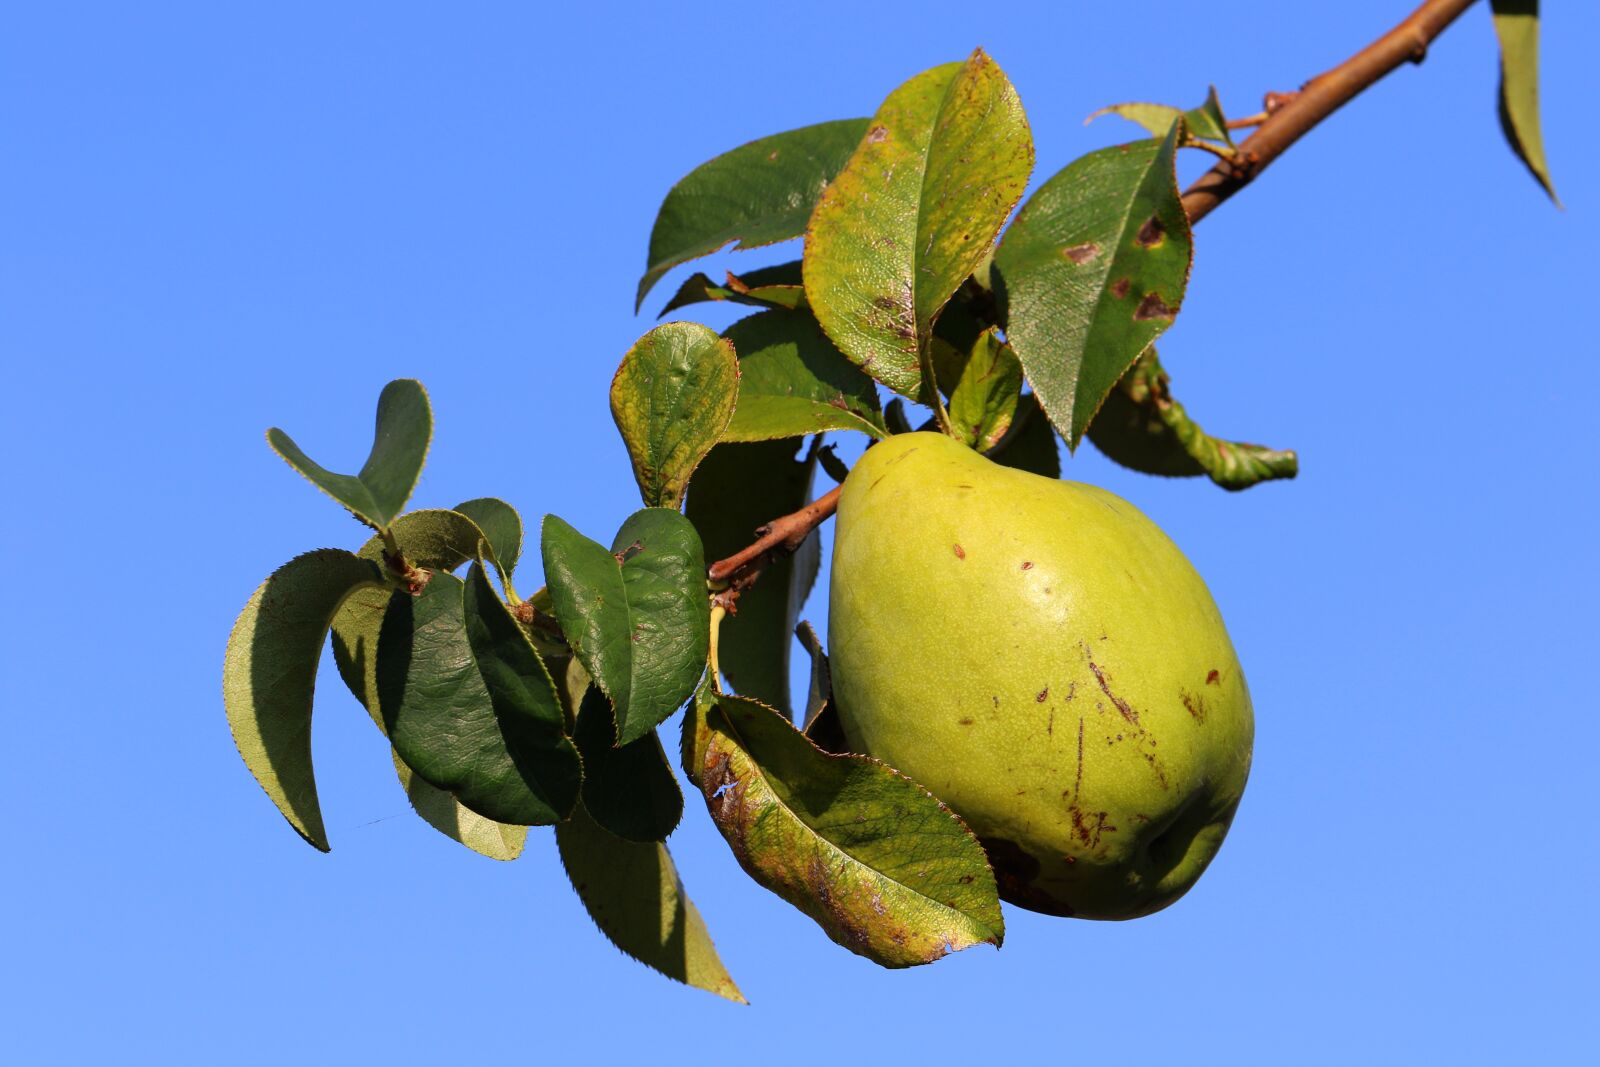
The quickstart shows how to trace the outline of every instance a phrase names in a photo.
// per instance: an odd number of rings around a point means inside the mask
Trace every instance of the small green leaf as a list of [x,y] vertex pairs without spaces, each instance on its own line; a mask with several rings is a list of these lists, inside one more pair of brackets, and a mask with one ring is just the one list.
[[564,716],[549,674],[488,582],[482,567],[474,564],[467,584],[447,573],[436,573],[419,596],[394,596],[388,605],[377,645],[377,683],[380,707],[390,738],[403,761],[432,784],[451,793],[470,809],[498,822],[539,826],[564,819],[577,801],[582,771],[575,746],[564,734]]
[[321,651],[333,617],[347,597],[368,587],[385,588],[380,568],[344,550],[326,549],[303,554],[276,570],[251,596],[233,627],[226,650],[223,683],[225,709],[234,740],[247,767],[294,829],[308,842],[325,853],[329,848],[315,786],[310,739],[314,686]]
[[716,251],[738,240],[736,250],[756,248],[801,236],[819,194],[845,163],[866,130],[866,119],[849,119],[813,125],[753,141],[702,164],[674,186],[663,202],[652,230],[647,269],[638,286],[636,311],[650,290],[670,268]]
[[1205,474],[1224,489],[1241,490],[1264,481],[1295,477],[1299,469],[1296,453],[1218,439],[1205,433],[1170,394],[1169,381],[1152,347],[1119,383],[1089,429],[1089,437],[1103,453],[1123,466],[1146,473],[1178,477]]
[[379,530],[386,529],[400,513],[412,493],[426,458],[432,431],[432,417],[426,393],[418,380],[401,379],[390,382],[379,396],[374,442],[366,462],[356,476],[332,473],[311,460],[284,431],[274,428],[267,432],[268,443],[288,464],[343,506]]
[[739,355],[739,405],[720,440],[732,442],[769,440],[837,429],[857,430],[878,438],[886,437],[874,382],[835,348],[812,315],[807,312],[774,310],[753,315],[737,322],[723,334]]
[[1028,393],[1021,398],[1016,416],[1007,435],[988,456],[999,464],[1056,479],[1061,474],[1060,455],[1055,432],[1039,407],[1035,395]]
[[[708,559],[723,559],[751,543],[756,528],[778,516],[796,511],[810,499],[816,463],[811,453],[795,458],[802,439],[791,438],[768,442],[717,445],[696,472],[686,501],[686,512],[701,535]],[[788,713],[790,707],[789,668],[793,629],[816,574],[820,552],[818,536],[812,535],[794,556],[772,561],[757,583],[739,594],[736,614],[725,619],[720,627],[719,666],[736,690]]]
[[734,347],[708,328],[695,323],[683,322],[660,325],[641,337],[626,354],[614,378],[610,392],[612,414],[630,454],[636,479],[647,507],[679,508],[692,472],[724,431],[733,413],[739,390],[739,369]]
[[682,307],[701,302],[723,301],[759,307],[794,309],[805,305],[800,261],[794,261],[770,267],[761,268],[740,276],[727,271],[725,284],[719,286],[703,273],[696,272],[686,281],[659,314],[658,319]]
[[835,942],[888,968],[931,963],[949,952],[980,943],[1001,944],[1003,924],[996,887],[983,850],[966,826],[945,806],[909,778],[866,756],[824,754],[775,712],[753,700],[724,695],[707,714],[708,740],[701,767],[701,787],[714,820],[749,875],[816,921]]
[[1114,114],[1140,125],[1156,138],[1164,137],[1177,119],[1184,119],[1188,133],[1194,137],[1233,146],[1233,141],[1214,86],[1209,89],[1206,100],[1201,106],[1187,111],[1170,105],[1136,102],[1117,104],[1100,109],[1089,116],[1086,123],[1108,114]]
[[609,552],[552,514],[544,519],[542,543],[543,563],[555,614],[575,654],[615,707],[620,743],[627,744],[649,733],[689,697],[702,672],[709,650],[709,612],[703,551],[693,525],[677,511],[649,507],[634,514],[622,525]]
[[1191,260],[1190,228],[1179,195],[1173,163],[1181,128],[1175,124],[1163,139],[1110,147],[1084,156],[1053,177],[1032,196],[1006,234],[995,257],[996,287],[1004,293],[1006,336],[1043,408],[1071,448],[1075,448],[1105,397],[1137,357],[1170,325],[1181,306]]
[[1513,151],[1555,202],[1560,204],[1550,177],[1543,147],[1538,98],[1539,49],[1538,44],[1539,14],[1538,0],[1490,0],[1500,46],[1501,77],[1498,101],[1502,129]]
[[497,498],[485,497],[466,501],[456,506],[453,511],[470,519],[481,531],[488,547],[490,560],[499,572],[503,584],[510,590],[511,578],[519,561],[524,533],[523,524],[519,514],[513,506]]
[[1018,96],[998,66],[980,48],[965,63],[944,65],[920,74],[896,89],[881,106],[856,152],[818,202],[807,231],[803,273],[809,303],[837,347],[881,383],[913,400],[921,398],[923,355],[937,317],[954,292],[990,252],[995,236],[1024,191],[1034,158],[1031,136]]
[[414,812],[440,832],[482,855],[500,861],[512,861],[520,856],[526,841],[527,827],[500,823],[481,816],[460,804],[450,793],[436,788],[414,773],[401,759],[398,753],[393,752],[393,763]]
[[569,820],[557,826],[555,834],[561,858],[571,882],[592,919],[607,938],[623,952],[672,979],[742,1004],[747,1003],[721,962],[698,910],[685,892],[669,852],[664,844],[630,842],[612,835],[596,823],[580,805]]
[[665,840],[681,819],[684,801],[655,730],[625,745],[615,746],[616,730],[613,708],[599,688],[591,686],[581,701],[574,738],[582,755],[584,768],[583,807],[603,828],[624,839],[642,842]]
[[811,659],[810,681],[802,731],[809,740],[824,752],[845,754],[849,748],[833,699],[831,673],[827,656],[815,631],[809,622],[803,622],[796,628],[796,635]]
[[985,452],[999,443],[1011,426],[1021,399],[1023,377],[1020,365],[1008,345],[1000,340],[996,329],[992,328],[980,336],[972,348],[950,397],[949,412],[952,426],[969,446]]

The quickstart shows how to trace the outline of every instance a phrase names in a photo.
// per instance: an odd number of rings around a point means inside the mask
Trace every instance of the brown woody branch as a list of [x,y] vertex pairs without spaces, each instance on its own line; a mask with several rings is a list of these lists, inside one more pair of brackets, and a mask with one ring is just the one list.
[[[1182,194],[1182,203],[1192,225],[1255,179],[1268,165],[1315,126],[1361,92],[1406,62],[1421,63],[1432,41],[1476,0],[1427,0],[1398,25],[1340,65],[1308,81],[1297,93],[1267,93],[1262,116],[1252,116],[1253,133],[1239,144],[1233,158],[1219,162]],[[709,577],[714,584],[728,583],[717,598],[732,611],[739,592],[753,584],[770,562],[794,552],[811,532],[835,512],[842,485],[796,512],[776,519],[756,531],[757,540],[741,551],[710,566]]]

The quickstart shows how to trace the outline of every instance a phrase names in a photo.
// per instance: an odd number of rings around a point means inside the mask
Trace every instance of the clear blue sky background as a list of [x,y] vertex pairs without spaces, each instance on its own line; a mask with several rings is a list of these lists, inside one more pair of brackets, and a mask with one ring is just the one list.
[[[1593,119],[1595,4],[1546,5],[1546,139],[1567,212],[1555,211],[1502,145],[1493,112],[1496,55],[1487,9],[1470,11],[1419,68],[1406,67],[1327,123],[1201,227],[1189,302],[1162,349],[1182,398],[1210,429],[1301,450],[1301,479],[1240,494],[1127,474],[1085,449],[1069,472],[1128,496],[1166,527],[1209,579],[1249,673],[1260,723],[1253,780],[1227,846],[1197,889],[1171,910],[1128,924],[1091,924],[1010,911],[1004,950],[974,949],[915,972],[886,972],[833,946],[805,917],[745,879],[696,803],[672,841],[687,883],[752,1008],[675,985],[621,956],[593,929],[560,871],[547,830],[510,866],[472,856],[409,815],[380,737],[330,674],[322,688],[315,753],[334,853],[320,856],[289,831],[236,758],[223,717],[218,680],[227,628],[256,582],[299,550],[360,543],[362,531],[268,452],[261,431],[276,423],[335,465],[360,463],[381,384],[414,375],[429,385],[438,426],[418,505],[493,493],[606,538],[637,501],[604,394],[619,357],[651,320],[630,313],[656,205],[683,172],[746,139],[824,119],[866,114],[904,77],[985,45],[1018,85],[1039,147],[1036,180],[1133,129],[1082,117],[1118,99],[1196,102],[1213,80],[1235,114],[1342,58],[1402,15],[1410,0],[1262,3],[701,5],[341,4],[13,4],[0,22],[0,349],[5,365],[3,550],[11,565],[0,628],[6,875],[0,885],[0,1033],[12,1063],[622,1062],[664,1048],[658,1060],[811,1063],[864,1053],[886,1062],[1570,1062],[1594,1041],[1596,503]],[[715,270],[793,256],[789,248],[709,261]]]

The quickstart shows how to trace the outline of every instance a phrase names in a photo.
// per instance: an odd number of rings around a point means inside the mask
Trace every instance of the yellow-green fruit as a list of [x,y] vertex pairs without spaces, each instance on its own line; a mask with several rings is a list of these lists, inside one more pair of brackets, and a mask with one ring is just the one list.
[[1219,613],[1201,578],[1173,543],[1133,506],[1104,490],[1001,467],[942,434],[899,435],[870,449],[847,477],[839,504],[830,597],[830,659],[838,711],[852,750],[876,756],[914,778],[962,815],[989,850],[1004,899],[1035,911],[1100,919],[1133,918],[1168,906],[1192,886],[1214,856],[1237,808],[1250,767],[1254,722],[1246,683]]

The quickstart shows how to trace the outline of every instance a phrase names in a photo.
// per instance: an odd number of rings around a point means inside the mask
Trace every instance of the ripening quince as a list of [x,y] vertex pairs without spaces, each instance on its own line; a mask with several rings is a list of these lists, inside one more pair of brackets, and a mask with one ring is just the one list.
[[1085,918],[1126,919],[1160,910],[1189,890],[1216,854],[1241,799],[1251,762],[1253,715],[1246,683],[1220,615],[1199,574],[1160,529],[1127,502],[1101,489],[1002,467],[943,434],[901,434],[871,448],[849,474],[839,503],[830,596],[830,655],[837,712],[852,750],[874,756],[916,779],[963,817],[988,848],[1003,898],[1026,909]]

